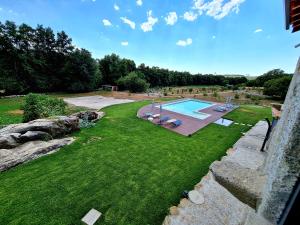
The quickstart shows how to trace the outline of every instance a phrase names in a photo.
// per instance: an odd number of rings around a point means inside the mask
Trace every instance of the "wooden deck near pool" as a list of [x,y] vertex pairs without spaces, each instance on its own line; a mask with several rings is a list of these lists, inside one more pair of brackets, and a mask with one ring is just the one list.
[[[161,116],[168,116],[172,119],[178,119],[182,121],[182,125],[179,126],[174,128],[170,125],[169,125],[164,124],[159,126],[165,127],[165,128],[185,136],[189,136],[195,133],[196,132],[209,124],[214,122],[233,110],[235,109],[235,108],[228,110],[224,112],[218,112],[213,110],[218,106],[222,106],[225,104],[221,103],[211,102],[214,104],[213,105],[209,107],[198,111],[204,113],[211,115],[207,118],[202,120],[189,116],[174,112],[163,109],[161,113],[160,112],[160,108],[158,107],[153,107],[152,104],[143,107],[138,111],[137,116],[142,119],[147,120],[147,119],[148,118],[144,117],[145,113],[152,112],[150,113],[157,114],[161,114]],[[152,121],[148,121],[153,123],[158,124],[159,120],[159,118],[157,118]],[[173,103],[171,102],[177,102],[178,100],[176,101],[166,102],[161,104]],[[156,102],[155,106],[160,106]],[[180,99],[180,101],[184,100],[185,99]]]

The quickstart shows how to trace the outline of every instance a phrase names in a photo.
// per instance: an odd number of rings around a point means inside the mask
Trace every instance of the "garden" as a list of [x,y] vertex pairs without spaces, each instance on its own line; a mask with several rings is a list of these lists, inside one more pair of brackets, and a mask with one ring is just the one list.
[[[104,214],[97,224],[161,224],[168,212],[168,208],[179,203],[183,190],[190,190],[207,173],[209,165],[214,161],[220,159],[231,146],[247,131],[249,127],[234,124],[228,127],[211,124],[201,130],[191,137],[185,137],[169,131],[136,117],[137,110],[151,102],[146,100],[137,102],[113,106],[103,109],[106,115],[94,127],[82,129],[72,135],[77,139],[74,143],[63,148],[58,152],[16,167],[8,171],[0,173],[0,224],[81,224],[80,220],[90,208],[95,208]],[[257,121],[271,116],[270,108],[253,105],[242,105],[225,117],[239,123],[250,124],[254,125]],[[12,98],[10,99],[0,99],[1,124],[22,122],[22,114],[19,110],[23,102],[23,98]]]

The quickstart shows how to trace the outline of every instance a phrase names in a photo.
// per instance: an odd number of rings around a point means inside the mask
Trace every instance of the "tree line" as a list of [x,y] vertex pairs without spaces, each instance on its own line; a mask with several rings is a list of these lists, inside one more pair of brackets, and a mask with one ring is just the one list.
[[58,32],[56,35],[51,28],[38,25],[35,29],[25,24],[18,26],[14,23],[8,20],[4,24],[0,22],[0,90],[4,90],[8,94],[13,94],[33,92],[45,92],[62,91],[73,92],[94,90],[99,83],[101,77],[97,61],[93,59],[90,52],[84,49],[75,48],[72,44],[72,40],[64,31]]
[[135,90],[140,91],[148,87],[182,86],[193,85],[230,85],[234,86],[245,84],[252,86],[263,86],[266,79],[281,76],[282,71],[276,72],[270,76],[264,76],[253,81],[248,81],[246,77],[242,76],[227,77],[222,75],[204,74],[192,74],[189,72],[182,72],[155,67],[150,67],[143,64],[137,66],[133,60],[122,58],[115,54],[107,55],[100,59],[94,59],[89,51],[85,49],[76,48],[73,44],[71,38],[63,31],[56,33],[49,27],[45,27],[39,25],[35,28],[25,24],[17,25],[13,22],[7,20],[4,24],[0,22],[0,90],[4,90],[6,94],[21,94],[31,92],[84,92],[94,90],[98,88],[103,84],[117,85],[124,89],[131,87]]

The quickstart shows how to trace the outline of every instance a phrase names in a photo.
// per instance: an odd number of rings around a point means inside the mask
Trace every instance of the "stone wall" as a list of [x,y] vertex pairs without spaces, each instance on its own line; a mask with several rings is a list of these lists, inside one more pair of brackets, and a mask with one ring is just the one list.
[[262,197],[262,201],[259,207],[258,212],[267,219],[274,223],[278,221],[295,184],[300,174],[300,59],[298,64],[287,94],[281,118],[271,136],[271,138],[266,150],[268,154],[265,164],[265,172],[267,175],[267,180]]

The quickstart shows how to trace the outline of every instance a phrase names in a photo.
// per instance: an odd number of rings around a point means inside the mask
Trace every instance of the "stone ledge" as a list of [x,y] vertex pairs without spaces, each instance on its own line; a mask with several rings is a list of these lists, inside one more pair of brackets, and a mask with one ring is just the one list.
[[254,151],[246,148],[241,147],[237,147],[237,148],[231,150],[231,151],[227,153],[228,155],[223,157],[222,160],[223,161],[228,161],[239,164],[241,166],[250,169],[257,170],[261,168],[263,166],[265,158],[266,158],[266,153],[258,151]]
[[256,170],[252,170],[244,167],[236,163],[224,160],[220,161],[216,161],[209,167],[215,177],[216,181],[218,182],[228,190],[241,201],[247,204],[253,208],[256,208],[257,202],[259,201],[261,194],[266,178],[262,173]]
[[252,208],[245,204],[240,201],[235,197],[226,189],[215,180],[212,173],[208,173],[208,175],[203,178],[200,183],[195,186],[195,190],[202,194],[204,197],[204,203],[200,205],[196,205],[187,199],[182,199],[178,207],[170,207],[170,215],[165,218],[163,225],[221,225],[225,224],[230,225],[240,225],[244,224],[249,220],[260,221],[259,225],[270,225],[268,222],[258,216]]

